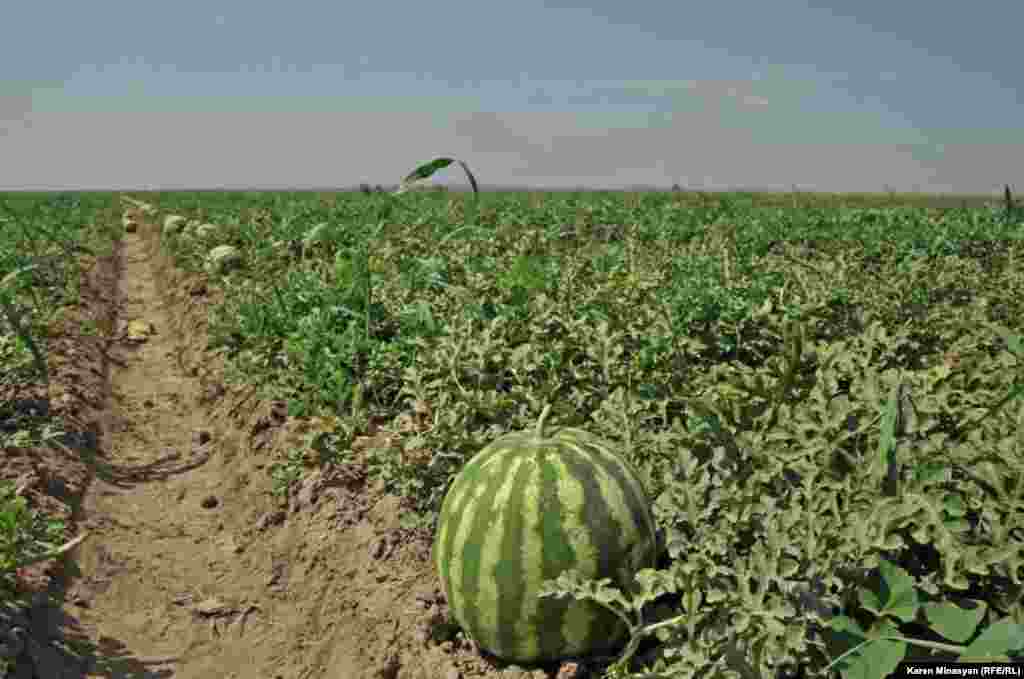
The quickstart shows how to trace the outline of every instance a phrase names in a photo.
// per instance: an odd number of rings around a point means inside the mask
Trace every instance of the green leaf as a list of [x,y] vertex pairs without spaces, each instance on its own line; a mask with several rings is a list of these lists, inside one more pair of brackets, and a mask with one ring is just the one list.
[[547,580],[541,583],[539,597],[563,598],[570,597],[581,600],[588,599],[612,608],[618,606],[622,610],[630,610],[635,607],[623,596],[621,591],[611,585],[612,581],[609,577],[598,580],[583,580],[577,570],[571,569],[561,573],[556,580]]
[[9,287],[13,286],[18,276],[22,274],[38,268],[38,265],[32,264],[14,270],[6,274],[0,281],[0,291],[4,291]]
[[940,479],[945,473],[946,465],[936,462],[927,462],[917,466],[914,471],[915,478],[917,482],[924,484]]
[[409,184],[429,178],[439,170],[449,167],[455,160],[451,158],[444,158],[442,157],[421,165],[404,178],[402,184]]
[[858,638],[859,642],[868,638],[867,634],[861,627],[857,621],[845,615],[840,615],[832,618],[828,621],[829,627],[839,634],[846,634]]
[[952,517],[961,517],[965,515],[967,511],[962,497],[958,494],[948,493],[943,497],[943,509]]
[[846,616],[837,616],[827,623],[835,632],[834,637],[837,642],[850,646],[848,650],[832,661],[826,669],[836,666],[844,679],[876,679],[886,676],[892,672],[905,655],[907,643],[888,639],[880,641],[880,636],[896,633],[896,628],[885,621],[866,634],[856,621]]
[[926,617],[932,625],[935,632],[952,641],[962,643],[972,636],[977,628],[987,609],[987,604],[982,601],[974,601],[975,607],[968,610],[950,602],[928,603],[923,607]]
[[1005,338],[1008,346],[1012,353],[1019,357],[1024,357],[1024,346],[1022,346],[1021,336],[1014,334],[1008,334]]
[[880,474],[884,477],[895,462],[895,452],[897,443],[900,391],[900,384],[896,383],[893,387],[884,412],[878,449],[881,465]]
[[888,640],[874,642],[860,649],[838,663],[837,667],[844,679],[877,679],[888,676],[893,672],[906,655],[906,643]]
[[865,588],[860,589],[860,599],[863,606],[877,616],[891,615],[904,622],[908,622],[913,619],[919,606],[918,596],[914,586],[913,578],[903,569],[885,560],[881,560],[879,566],[882,578],[881,591],[877,593]]
[[675,594],[679,588],[679,584],[674,574],[668,571],[662,571],[646,568],[636,574],[635,579],[642,588],[642,594],[634,600],[634,604],[645,604],[667,594]]
[[465,162],[451,158],[443,157],[433,160],[418,167],[406,176],[397,190],[393,192],[393,195],[398,195],[405,192],[415,184],[424,181],[432,176],[439,170],[444,169],[457,162],[463,170],[469,180],[475,194],[479,192],[478,185],[474,176]]
[[985,630],[981,634],[958,658],[959,662],[978,661],[995,661],[1006,657],[1010,652],[1017,652],[1024,649],[1024,625],[1014,623],[1010,618],[1005,618],[996,622]]

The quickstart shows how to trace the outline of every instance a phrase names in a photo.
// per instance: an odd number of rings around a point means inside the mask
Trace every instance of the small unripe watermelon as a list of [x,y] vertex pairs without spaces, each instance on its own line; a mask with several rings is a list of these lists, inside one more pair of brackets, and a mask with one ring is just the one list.
[[570,428],[545,428],[546,406],[534,430],[508,434],[494,441],[470,459],[454,480],[442,503],[434,545],[434,559],[451,613],[460,626],[481,648],[505,660],[527,664],[609,652],[624,642],[628,629],[618,617],[595,603],[566,597],[538,597],[541,583],[574,568],[586,579],[610,578],[617,587],[630,592],[635,590],[634,575],[641,569],[656,566],[656,529],[650,502],[638,472],[607,443],[586,431]]

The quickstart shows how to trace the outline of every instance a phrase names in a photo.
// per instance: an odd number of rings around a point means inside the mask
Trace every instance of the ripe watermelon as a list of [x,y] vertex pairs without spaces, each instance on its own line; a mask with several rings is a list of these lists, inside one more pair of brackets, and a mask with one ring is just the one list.
[[611,578],[615,585],[630,592],[635,588],[634,576],[640,569],[656,566],[656,528],[649,500],[638,472],[603,440],[577,428],[544,428],[550,405],[542,413],[535,430],[504,435],[476,454],[456,476],[442,503],[434,546],[434,559],[451,612],[463,630],[485,650],[508,661],[529,664],[612,651],[624,641],[627,629],[620,619],[596,603],[568,598],[538,598],[540,583],[575,567],[583,578]]

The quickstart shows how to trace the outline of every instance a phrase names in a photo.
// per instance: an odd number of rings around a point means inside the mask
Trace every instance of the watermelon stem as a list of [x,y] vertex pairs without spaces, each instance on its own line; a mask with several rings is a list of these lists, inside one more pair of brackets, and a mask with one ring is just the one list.
[[546,419],[551,409],[551,404],[549,403],[544,407],[538,420],[535,435],[536,439],[542,439],[543,437],[544,428]]

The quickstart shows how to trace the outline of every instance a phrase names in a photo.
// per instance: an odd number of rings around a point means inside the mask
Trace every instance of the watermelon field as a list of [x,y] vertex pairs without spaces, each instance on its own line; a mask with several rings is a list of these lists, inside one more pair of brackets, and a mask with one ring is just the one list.
[[1024,210],[1009,193],[995,197],[709,193],[371,191],[356,192],[202,192],[0,195],[0,669],[13,677],[267,677],[383,679],[753,677],[883,679],[903,661],[1024,661]]

